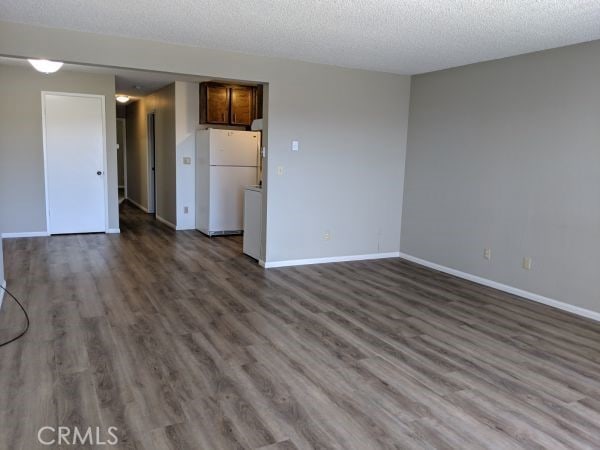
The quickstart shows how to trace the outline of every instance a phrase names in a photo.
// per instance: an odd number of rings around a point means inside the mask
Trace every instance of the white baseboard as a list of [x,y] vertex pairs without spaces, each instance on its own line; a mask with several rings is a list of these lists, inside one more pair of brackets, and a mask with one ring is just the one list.
[[146,213],[149,213],[149,211],[147,208],[140,204],[130,198],[126,198],[126,200],[132,204]]
[[156,214],[156,220],[166,225],[174,230],[178,230],[177,229],[176,225]]
[[107,235],[108,234],[119,234],[120,232],[120,228],[110,228],[106,230]]
[[[5,293],[3,289],[0,289],[0,309],[1,309]],[[5,280],[0,283],[0,285],[5,289],[7,284]]]
[[272,268],[293,266],[317,264],[355,261],[379,259],[399,257],[401,253],[397,252],[390,252],[386,253],[368,254],[357,255],[341,256],[306,259],[275,261],[267,261],[259,260],[259,265],[266,268]]
[[38,232],[18,232],[2,233],[2,238],[17,238],[38,237],[48,237],[50,234],[46,231],[40,231]]
[[420,265],[461,278],[489,287],[515,295],[533,301],[597,321],[600,321],[600,312],[590,310],[573,305],[568,303],[553,299],[491,280],[471,274],[454,269],[416,257],[401,252],[399,256],[402,258]]

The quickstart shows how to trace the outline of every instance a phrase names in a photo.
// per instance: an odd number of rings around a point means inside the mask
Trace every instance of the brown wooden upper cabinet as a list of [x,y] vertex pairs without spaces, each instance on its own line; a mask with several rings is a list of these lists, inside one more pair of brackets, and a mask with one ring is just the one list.
[[254,89],[251,87],[232,87],[230,91],[231,93],[231,124],[236,125],[244,125],[249,126],[254,118],[253,109],[253,105]]
[[206,109],[205,107],[206,115],[206,122],[208,123],[229,124],[230,89],[225,86],[215,85],[206,85],[205,87]]
[[257,91],[256,87],[227,85],[209,82],[200,84],[200,123],[242,126],[249,127],[254,119],[257,118]]

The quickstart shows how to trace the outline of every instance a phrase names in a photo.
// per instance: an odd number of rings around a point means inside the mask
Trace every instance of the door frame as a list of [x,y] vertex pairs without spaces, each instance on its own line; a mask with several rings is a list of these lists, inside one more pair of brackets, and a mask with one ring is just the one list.
[[[124,198],[127,199],[128,197],[127,168],[127,144],[126,140],[127,136],[126,130],[127,130],[126,122],[126,118],[116,118],[116,122],[122,126],[123,142],[123,149],[118,149],[123,152],[123,159],[124,181]],[[117,178],[118,180],[118,173]]]
[[97,98],[101,100],[102,132],[102,144],[103,150],[102,161],[103,165],[102,169],[103,173],[104,195],[105,232],[109,233],[108,200],[108,186],[106,169],[108,166],[106,128],[106,117],[105,96],[97,94],[85,94],[68,92],[46,91],[41,91],[42,121],[43,154],[44,160],[44,177],[45,197],[46,219],[46,234],[51,235],[50,224],[49,197],[48,182],[46,128],[46,95],[54,95],[76,97]]

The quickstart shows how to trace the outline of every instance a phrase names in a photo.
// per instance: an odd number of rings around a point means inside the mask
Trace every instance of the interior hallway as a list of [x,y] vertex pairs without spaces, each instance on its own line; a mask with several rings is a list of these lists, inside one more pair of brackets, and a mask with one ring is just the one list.
[[[31,317],[31,330],[24,338],[0,351],[0,448],[37,448],[36,431],[42,426],[119,427],[120,448],[195,449],[254,448],[284,449],[311,448],[371,449],[382,448],[516,448],[520,447],[593,448],[600,434],[600,324],[395,259],[264,270],[241,254],[241,237],[208,238],[196,231],[176,233],[126,203],[121,206],[121,235],[92,234],[5,240],[8,287],[25,302]],[[0,338],[12,334],[22,320],[16,307],[6,298],[0,316]]]

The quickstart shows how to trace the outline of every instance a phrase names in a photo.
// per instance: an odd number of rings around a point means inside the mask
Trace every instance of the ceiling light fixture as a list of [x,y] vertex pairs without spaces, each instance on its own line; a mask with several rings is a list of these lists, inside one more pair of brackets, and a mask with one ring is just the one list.
[[63,65],[63,62],[59,62],[42,59],[28,59],[29,63],[38,71],[42,73],[49,74],[57,72]]
[[116,99],[119,103],[127,103],[130,99],[130,97],[125,95],[118,95],[117,94]]

